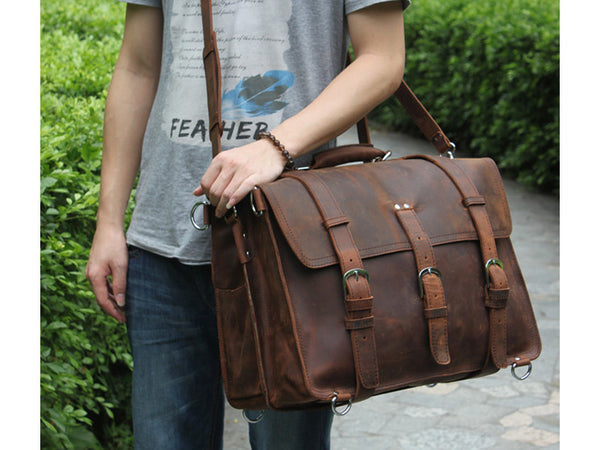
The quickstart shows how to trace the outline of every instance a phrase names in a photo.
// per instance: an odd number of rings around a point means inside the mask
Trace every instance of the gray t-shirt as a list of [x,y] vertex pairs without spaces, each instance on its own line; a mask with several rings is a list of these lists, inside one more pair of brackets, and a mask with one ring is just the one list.
[[[273,128],[308,105],[333,79],[343,68],[349,40],[345,15],[383,1],[381,0],[213,0],[213,20],[218,42],[222,72],[222,119],[224,123],[222,146],[224,150],[246,144],[254,140],[259,132]],[[210,231],[199,231],[193,228],[189,216],[191,208],[199,199],[191,195],[211,161],[212,155],[208,129],[205,80],[202,57],[203,41],[200,0],[128,0],[132,3],[162,8],[164,19],[162,66],[158,88],[144,137],[140,174],[135,197],[135,206],[126,242],[163,256],[175,258],[186,264],[204,264],[210,262]],[[402,0],[405,7],[409,5],[409,0]]]

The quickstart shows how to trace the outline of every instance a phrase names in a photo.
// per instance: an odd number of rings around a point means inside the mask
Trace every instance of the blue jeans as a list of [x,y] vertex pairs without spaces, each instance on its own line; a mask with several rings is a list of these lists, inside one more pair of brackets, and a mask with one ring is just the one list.
[[[135,247],[130,247],[126,298],[127,329],[134,361],[132,403],[135,449],[222,449],[224,399],[220,370],[214,294],[209,266],[192,266],[182,264],[176,260],[162,257]],[[332,415],[329,409],[313,411],[278,412],[267,411],[263,420],[249,426],[250,440],[253,450],[275,449],[280,450],[328,449]]]

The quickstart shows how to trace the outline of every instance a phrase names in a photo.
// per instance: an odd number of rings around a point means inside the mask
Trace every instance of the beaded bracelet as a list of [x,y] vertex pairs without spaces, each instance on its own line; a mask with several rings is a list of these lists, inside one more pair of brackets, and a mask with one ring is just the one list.
[[285,168],[287,170],[296,170],[295,162],[289,153],[284,146],[274,135],[267,131],[268,132],[260,132],[258,135],[257,140],[265,138],[270,140],[274,145],[282,154],[286,158],[287,162]]

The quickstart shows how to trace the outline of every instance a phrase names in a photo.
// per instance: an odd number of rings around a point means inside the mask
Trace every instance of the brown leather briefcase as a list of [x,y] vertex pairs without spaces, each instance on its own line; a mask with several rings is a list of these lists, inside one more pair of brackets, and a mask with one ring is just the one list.
[[[212,227],[212,268],[216,296],[222,372],[227,398],[233,407],[247,409],[288,409],[316,407],[330,404],[336,413],[344,414],[350,404],[374,395],[420,385],[453,381],[491,374],[502,368],[524,366],[522,378],[529,376],[532,361],[540,355],[541,343],[526,287],[510,241],[511,219],[501,177],[493,160],[486,158],[471,159],[419,156],[384,161],[385,153],[368,145],[368,133],[363,123],[360,134],[363,144],[336,148],[317,155],[311,170],[287,171],[276,181],[259,186],[224,219],[215,219],[211,205],[205,205],[205,223]],[[213,152],[220,152],[219,69],[216,41],[210,18],[210,2],[204,1],[205,62],[211,109]],[[396,95],[440,154],[452,149],[451,143],[404,82]],[[376,161],[335,167],[339,162]]]

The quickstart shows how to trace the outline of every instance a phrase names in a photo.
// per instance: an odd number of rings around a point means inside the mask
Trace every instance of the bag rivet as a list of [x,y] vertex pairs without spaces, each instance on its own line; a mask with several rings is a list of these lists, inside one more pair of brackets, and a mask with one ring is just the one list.
[[401,207],[399,204],[395,204],[394,206],[395,210],[408,209],[410,209],[410,205],[408,203],[404,203]]

